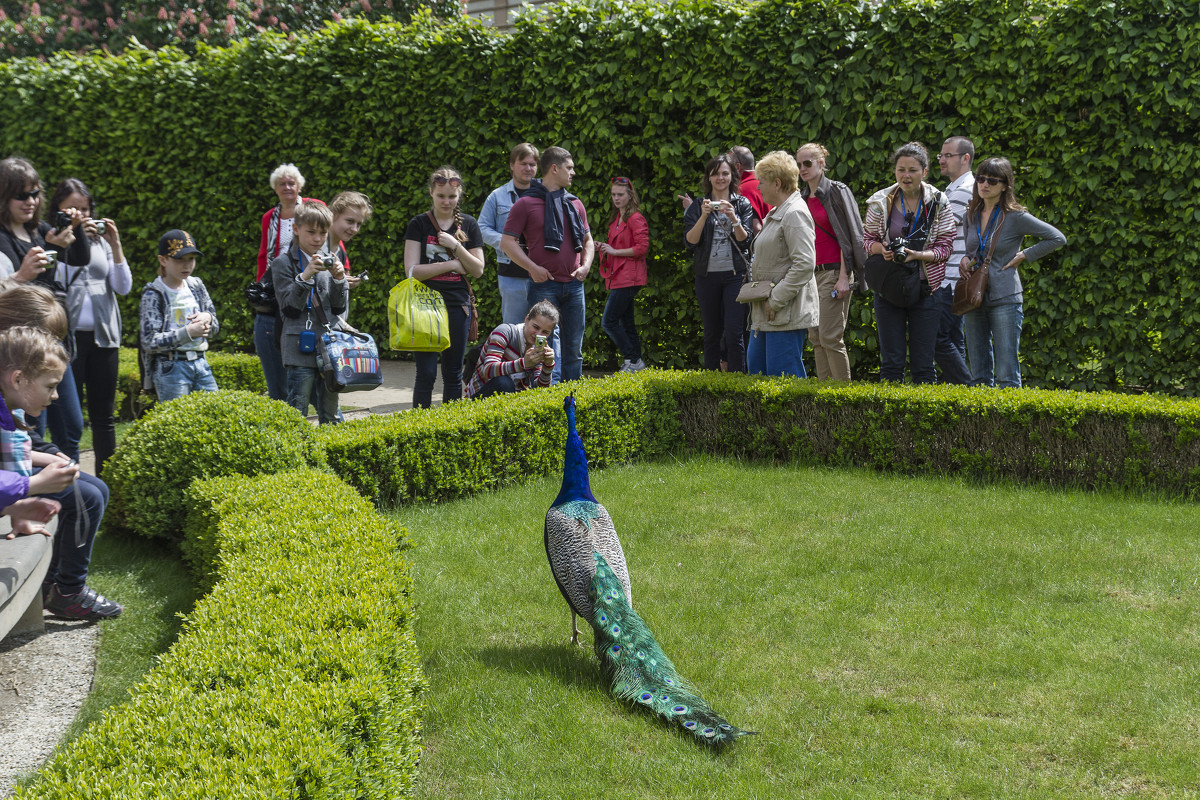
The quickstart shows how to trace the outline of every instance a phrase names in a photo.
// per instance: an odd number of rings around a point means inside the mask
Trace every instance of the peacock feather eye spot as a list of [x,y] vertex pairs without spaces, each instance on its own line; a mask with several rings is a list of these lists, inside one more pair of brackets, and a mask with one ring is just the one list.
[[644,660],[646,656],[645,655],[644,651],[639,650],[637,653],[637,658],[640,660]]
[[601,613],[598,618],[600,623],[603,624],[607,624],[607,617],[605,614]]
[[653,698],[653,697],[650,693],[646,692],[641,695],[640,698],[641,702],[645,703],[649,703]]
[[614,636],[620,635],[621,630],[619,625],[614,625],[611,630]]
[[669,677],[664,677],[664,683],[665,683],[670,686],[673,686],[673,682],[671,678]]
[[669,701],[670,697],[668,694],[664,693],[659,697],[661,701],[665,702]]
[[710,738],[715,735],[715,730],[709,726],[702,731],[705,736]]
[[614,644],[611,649],[611,652],[615,655],[620,653],[621,649],[620,644]]
[[683,705],[677,705],[672,708],[672,712],[676,714],[682,714],[687,712],[687,707]]
[[682,726],[689,730],[693,730],[697,727],[697,723],[694,721],[688,720]]
[[729,732],[733,730],[732,726],[727,724],[718,725],[722,731]]

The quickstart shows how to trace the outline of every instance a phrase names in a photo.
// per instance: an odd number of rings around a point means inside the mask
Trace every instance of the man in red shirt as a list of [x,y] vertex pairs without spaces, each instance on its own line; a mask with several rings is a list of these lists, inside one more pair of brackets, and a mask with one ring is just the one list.
[[754,172],[755,160],[751,151],[746,146],[734,146],[727,152],[732,162],[740,168],[740,185],[737,192],[749,200],[755,212],[756,220],[754,234],[761,230],[762,222],[773,207],[764,201],[758,187],[758,180]]
[[561,147],[550,147],[543,152],[540,165],[543,178],[532,180],[529,191],[514,203],[505,224],[500,247],[510,260],[530,274],[531,282],[528,300],[530,307],[542,300],[550,300],[560,311],[560,321],[550,340],[555,356],[553,381],[578,379],[582,373],[582,347],[585,319],[584,281],[591,267],[594,255],[594,245],[583,204],[567,191],[574,177],[574,162],[570,153]]

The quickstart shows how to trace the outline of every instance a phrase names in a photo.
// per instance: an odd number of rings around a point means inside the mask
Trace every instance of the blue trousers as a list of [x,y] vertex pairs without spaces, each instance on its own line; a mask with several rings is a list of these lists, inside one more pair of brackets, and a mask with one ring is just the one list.
[[933,295],[925,296],[911,307],[903,308],[893,305],[876,292],[874,300],[878,338],[881,357],[880,379],[902,383],[905,376],[906,357],[914,384],[931,384],[936,382],[934,363],[935,341],[940,319],[940,310]]
[[613,342],[623,358],[634,363],[642,359],[642,344],[635,325],[635,299],[642,286],[633,286],[612,289],[609,294],[601,321],[601,327]]
[[805,329],[783,331],[769,331],[751,330],[747,350],[747,373],[771,376],[782,376],[787,375],[803,378],[808,377],[803,361],[803,351],[806,334]]
[[967,367],[963,317],[952,312],[954,286],[950,285],[941,288],[933,293],[939,308],[939,326],[936,337],[935,350],[935,360],[940,372],[940,383],[966,385],[970,384],[970,374]]
[[501,297],[501,305],[502,323],[519,324],[523,322],[530,306],[528,302],[529,285],[533,282],[528,278],[512,277],[500,275],[498,279],[498,286]]
[[560,320],[548,342],[555,352],[555,364],[552,376],[553,383],[578,379],[582,374],[582,346],[585,323],[585,302],[584,285],[581,281],[573,280],[564,283],[548,280],[542,283],[530,282],[528,299],[530,307],[542,300],[550,300],[560,311]]
[[41,495],[58,501],[62,506],[53,540],[51,562],[43,583],[44,587],[57,582],[62,594],[73,594],[83,588],[86,582],[95,537],[101,523],[109,497],[109,489],[102,480],[81,471],[75,486],[50,494]]
[[283,364],[282,355],[275,343],[274,335],[278,319],[276,315],[256,314],[254,325],[253,338],[256,352],[260,360],[267,386],[269,398],[275,400],[286,401],[288,396],[287,370]]

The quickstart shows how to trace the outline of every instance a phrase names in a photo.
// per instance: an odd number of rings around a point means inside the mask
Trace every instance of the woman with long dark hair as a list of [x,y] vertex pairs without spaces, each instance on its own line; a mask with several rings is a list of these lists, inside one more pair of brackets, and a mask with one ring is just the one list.
[[696,295],[699,303],[703,330],[704,369],[719,370],[724,359],[729,371],[745,371],[745,345],[746,307],[735,301],[746,273],[755,217],[751,203],[738,193],[739,183],[738,172],[726,153],[709,160],[705,168],[703,179],[704,199],[690,204],[684,213],[685,245],[693,257]]
[[[990,158],[981,162],[976,169],[974,189],[965,224],[966,253],[960,266],[966,276],[983,266],[988,269],[987,291],[982,305],[964,315],[967,349],[972,385],[1020,388],[1022,384],[1019,359],[1019,346],[1023,320],[1023,289],[1018,268],[1064,246],[1067,239],[1058,229],[1029,213],[1015,198],[1013,167],[1006,158]],[[1026,236],[1040,240],[1028,248],[1020,249]]]
[[427,185],[433,204],[430,210],[411,219],[405,231],[404,265],[407,275],[422,281],[442,295],[449,318],[450,346],[440,353],[415,353],[416,371],[413,402],[415,408],[430,407],[440,356],[443,384],[443,402],[460,399],[462,395],[462,372],[470,325],[471,296],[468,279],[481,277],[484,266],[482,233],[475,219],[461,212],[462,180],[460,174],[451,167],[443,166],[432,173]]
[[77,396],[86,399],[95,455],[95,472],[100,475],[105,461],[115,450],[114,400],[117,382],[122,326],[117,297],[127,295],[132,287],[132,275],[124,255],[118,228],[111,218],[96,219],[94,200],[87,186],[79,179],[69,178],[59,184],[50,200],[49,211],[52,216],[60,210],[75,212],[82,221],[82,230],[91,257],[86,265],[77,267],[58,264],[57,282],[67,288],[66,307],[76,350],[71,365]]
[[600,326],[615,344],[625,362],[620,371],[638,371],[646,367],[642,354],[642,343],[636,329],[634,313],[634,301],[641,288],[647,284],[646,254],[649,248],[648,224],[642,214],[636,188],[628,177],[616,177],[610,183],[610,194],[613,205],[613,212],[609,225],[607,241],[597,245],[602,255],[599,268],[609,293]]

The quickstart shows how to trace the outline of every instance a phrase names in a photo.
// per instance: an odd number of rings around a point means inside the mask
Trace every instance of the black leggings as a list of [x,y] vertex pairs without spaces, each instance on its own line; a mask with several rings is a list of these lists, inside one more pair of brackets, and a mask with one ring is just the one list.
[[93,446],[95,458],[95,474],[99,476],[106,460],[113,454],[116,445],[115,436],[114,405],[119,363],[119,349],[96,346],[94,331],[80,330],[75,332],[76,356],[71,365],[76,386],[81,402],[85,402],[93,435]]
[[436,378],[439,358],[441,362],[443,385],[443,403],[462,398],[462,372],[470,325],[469,307],[447,301],[446,306],[449,323],[450,345],[440,353],[432,352],[419,352],[414,354],[416,369],[413,402],[414,408],[427,408],[431,406],[433,388]]

